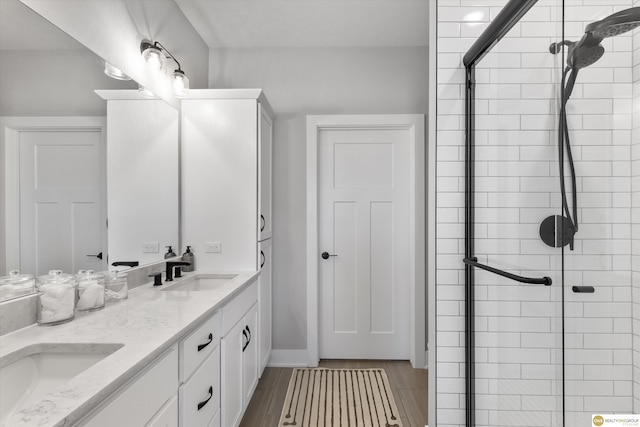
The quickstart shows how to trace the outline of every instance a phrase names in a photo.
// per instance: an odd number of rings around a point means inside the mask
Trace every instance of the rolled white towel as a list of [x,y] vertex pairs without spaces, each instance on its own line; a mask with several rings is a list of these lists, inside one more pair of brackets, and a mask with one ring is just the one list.
[[78,288],[79,294],[79,298],[77,304],[77,310],[86,310],[105,305],[104,304],[104,286],[99,284],[96,282],[85,282]]
[[74,314],[75,293],[73,287],[50,285],[40,287],[39,291],[41,292],[39,300],[41,305],[40,314],[40,321],[44,323],[51,323],[72,318]]

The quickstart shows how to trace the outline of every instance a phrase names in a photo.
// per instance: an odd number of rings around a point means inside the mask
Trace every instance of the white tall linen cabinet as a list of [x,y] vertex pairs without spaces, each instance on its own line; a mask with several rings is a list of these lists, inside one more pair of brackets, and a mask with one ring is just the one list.
[[[260,376],[271,354],[271,263],[272,211],[272,142],[274,113],[261,89],[204,89],[191,91],[182,101],[181,116],[181,218],[182,244],[192,246],[197,271],[204,272],[260,270],[258,300],[258,353],[256,373]],[[251,379],[242,378],[240,373],[238,380],[244,383],[251,383]]]

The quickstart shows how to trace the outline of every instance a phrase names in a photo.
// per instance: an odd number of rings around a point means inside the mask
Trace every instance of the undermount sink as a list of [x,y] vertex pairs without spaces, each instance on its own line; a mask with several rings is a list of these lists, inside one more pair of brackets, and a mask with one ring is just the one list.
[[122,344],[36,344],[7,355],[0,359],[0,426],[11,415],[38,402],[47,394],[122,347]]
[[162,287],[161,291],[192,291],[213,290],[228,282],[238,276],[237,274],[207,274],[183,281],[182,281],[167,285],[166,282]]

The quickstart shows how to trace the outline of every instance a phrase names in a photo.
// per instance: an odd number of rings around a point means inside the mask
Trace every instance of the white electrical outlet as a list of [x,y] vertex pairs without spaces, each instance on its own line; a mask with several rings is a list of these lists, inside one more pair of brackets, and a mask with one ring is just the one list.
[[158,253],[159,251],[159,243],[157,242],[146,242],[144,243],[143,244],[143,253]]
[[221,243],[219,242],[205,242],[204,245],[204,252],[207,253],[220,253],[221,251]]

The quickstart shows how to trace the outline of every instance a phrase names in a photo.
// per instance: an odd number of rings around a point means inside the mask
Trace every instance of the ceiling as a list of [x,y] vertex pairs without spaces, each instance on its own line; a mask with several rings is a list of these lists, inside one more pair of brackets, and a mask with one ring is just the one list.
[[246,47],[381,47],[428,46],[428,18],[429,0],[174,0],[210,48],[227,47],[233,48]]
[[[428,16],[429,0],[175,0],[185,15],[210,48],[275,47],[377,47],[428,46]],[[82,45],[31,10],[18,0],[0,0],[0,49],[20,50],[69,49],[83,49]]]

